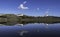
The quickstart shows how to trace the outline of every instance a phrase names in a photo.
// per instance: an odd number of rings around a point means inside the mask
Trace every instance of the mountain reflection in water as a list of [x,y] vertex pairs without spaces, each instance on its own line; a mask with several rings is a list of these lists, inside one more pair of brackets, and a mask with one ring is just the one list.
[[51,23],[53,24],[43,23],[29,23],[27,24],[20,24],[10,25],[12,26],[8,25],[0,24],[0,37],[56,37],[60,36],[60,23],[53,23],[55,24]]

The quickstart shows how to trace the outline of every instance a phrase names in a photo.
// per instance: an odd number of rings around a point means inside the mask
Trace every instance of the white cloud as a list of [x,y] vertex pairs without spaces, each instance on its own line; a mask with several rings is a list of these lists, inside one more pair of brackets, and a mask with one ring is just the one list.
[[27,2],[28,1],[24,1],[23,4],[26,4]]
[[24,6],[25,3],[26,5],[27,1],[24,1],[22,5],[21,3],[18,8],[19,9],[29,9],[29,8]]
[[39,8],[36,9],[39,10]]

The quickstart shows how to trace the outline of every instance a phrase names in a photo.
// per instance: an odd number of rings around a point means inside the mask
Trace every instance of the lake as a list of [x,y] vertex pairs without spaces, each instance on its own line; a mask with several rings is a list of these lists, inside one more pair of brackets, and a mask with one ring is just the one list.
[[17,24],[12,26],[0,25],[0,37],[58,37],[59,36],[60,37],[60,23],[49,24],[45,23],[29,23],[27,24]]

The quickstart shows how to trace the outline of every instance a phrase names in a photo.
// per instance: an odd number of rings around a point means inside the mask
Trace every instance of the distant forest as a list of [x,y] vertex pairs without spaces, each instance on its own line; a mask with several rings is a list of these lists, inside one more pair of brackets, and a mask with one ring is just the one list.
[[27,22],[34,23],[55,23],[59,22],[60,24],[60,17],[52,16],[43,16],[45,17],[37,16],[38,17],[33,16],[29,16],[25,15],[21,16],[18,16],[14,14],[3,14],[5,15],[0,15],[0,23],[29,23]]

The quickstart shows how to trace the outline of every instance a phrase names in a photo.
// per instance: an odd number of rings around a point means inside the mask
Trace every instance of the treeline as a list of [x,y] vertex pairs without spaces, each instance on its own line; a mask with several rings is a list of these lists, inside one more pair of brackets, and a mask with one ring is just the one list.
[[30,22],[35,23],[52,23],[59,22],[60,24],[60,17],[50,16],[46,16],[42,17],[38,16],[39,17],[29,16],[25,15],[21,16],[18,16],[14,14],[3,14],[5,15],[0,15],[0,23],[28,23],[28,22],[32,23]]
[[38,16],[39,17],[29,16],[22,16],[22,21],[24,22],[28,22],[39,23],[60,23],[60,17],[50,16],[46,16],[42,17]]
[[0,15],[0,22],[18,22],[19,21],[19,17],[13,14],[3,14],[5,15]]

